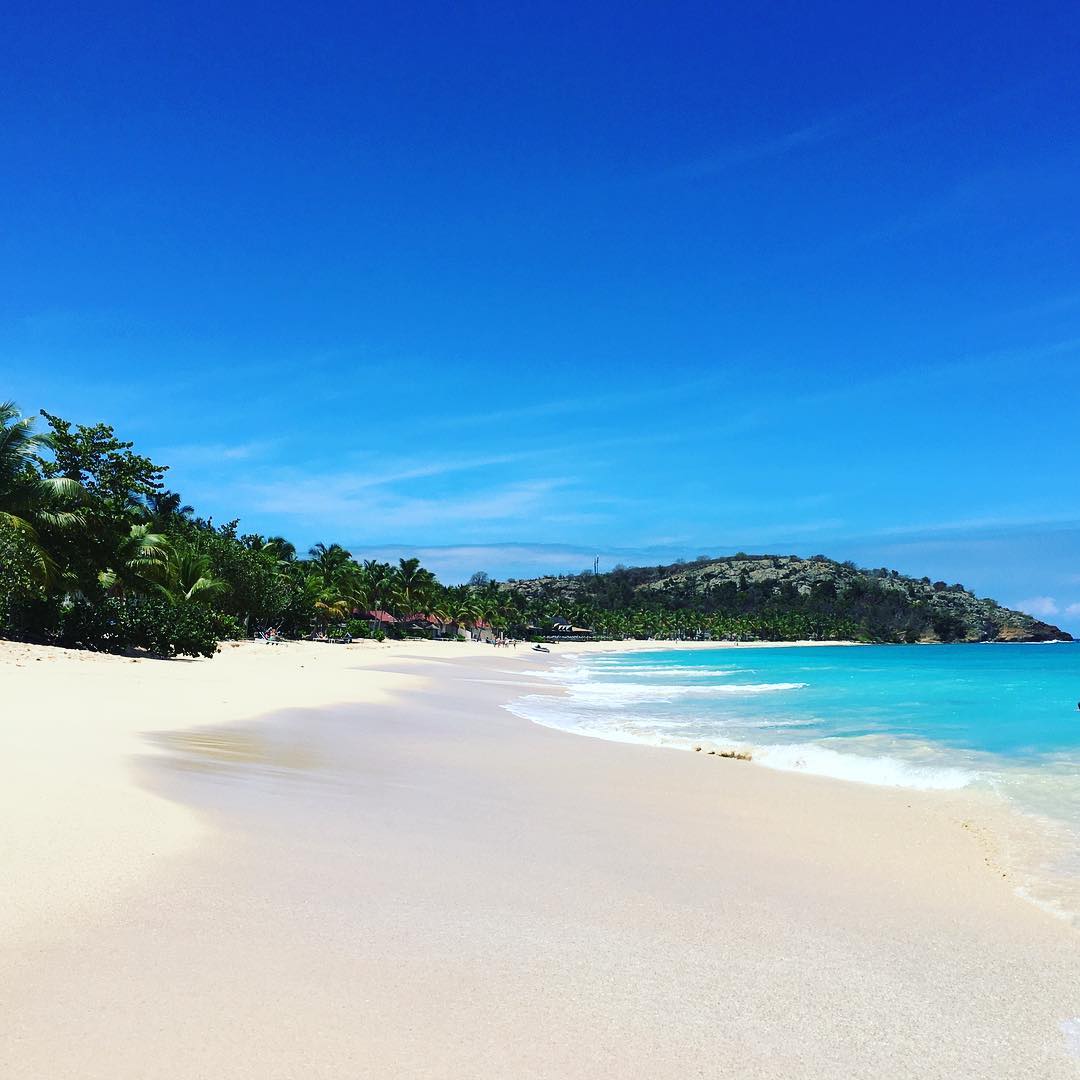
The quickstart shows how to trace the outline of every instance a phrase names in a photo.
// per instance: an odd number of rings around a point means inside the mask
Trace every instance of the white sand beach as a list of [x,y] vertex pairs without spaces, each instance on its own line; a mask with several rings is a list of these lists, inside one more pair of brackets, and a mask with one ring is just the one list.
[[1076,931],[1019,898],[996,849],[993,815],[965,793],[910,792],[776,772],[711,756],[586,739],[527,723],[499,706],[539,684],[529,673],[559,656],[461,643],[228,645],[214,661],[139,660],[0,642],[3,694],[0,865],[0,1076],[17,1080],[302,1078],[1077,1077],[1080,1066],[1080,950]]

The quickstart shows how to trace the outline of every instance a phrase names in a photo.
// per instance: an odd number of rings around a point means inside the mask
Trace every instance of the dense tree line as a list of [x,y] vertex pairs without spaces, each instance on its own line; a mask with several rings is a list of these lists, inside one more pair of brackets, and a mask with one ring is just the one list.
[[237,520],[218,525],[201,517],[164,483],[167,468],[138,453],[106,424],[78,425],[43,411],[44,428],[9,402],[0,406],[0,634],[61,645],[111,650],[145,649],[160,655],[212,655],[220,640],[250,635],[256,628],[274,627],[286,637],[338,630],[362,636],[373,631],[361,612],[380,609],[403,619],[422,612],[459,627],[484,622],[505,628],[511,618],[522,621],[516,604],[482,574],[471,585],[445,587],[415,559],[401,559],[396,566],[375,560],[356,561],[342,545],[318,543],[302,558],[288,539],[240,533]]
[[578,596],[568,600],[566,590],[557,586],[543,587],[524,605],[531,623],[538,629],[561,617],[604,638],[704,639],[737,641],[852,640],[869,639],[866,628],[846,611],[823,608],[801,602],[801,598],[784,589],[775,594],[758,586],[704,594],[681,588],[641,591],[626,588],[626,580],[604,581],[605,577],[620,577],[619,571],[611,575],[581,575]]

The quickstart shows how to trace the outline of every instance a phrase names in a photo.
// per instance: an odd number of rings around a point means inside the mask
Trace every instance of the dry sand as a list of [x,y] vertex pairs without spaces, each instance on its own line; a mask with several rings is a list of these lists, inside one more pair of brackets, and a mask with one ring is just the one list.
[[973,798],[881,789],[783,773],[702,755],[587,740],[522,722],[498,705],[538,686],[526,672],[552,657],[467,644],[231,646],[212,662],[137,661],[0,643],[3,844],[0,848],[0,1076],[13,1079],[298,1078],[1077,1077],[1080,1029],[1080,955],[1075,931],[1017,898],[996,860],[992,816]]

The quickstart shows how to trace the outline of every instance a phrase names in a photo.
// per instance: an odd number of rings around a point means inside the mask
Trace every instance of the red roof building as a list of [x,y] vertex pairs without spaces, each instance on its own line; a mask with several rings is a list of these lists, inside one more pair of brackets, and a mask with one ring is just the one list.
[[395,617],[388,612],[381,610],[375,610],[373,611],[361,611],[356,614],[358,618],[365,619],[387,625],[394,624],[398,621]]

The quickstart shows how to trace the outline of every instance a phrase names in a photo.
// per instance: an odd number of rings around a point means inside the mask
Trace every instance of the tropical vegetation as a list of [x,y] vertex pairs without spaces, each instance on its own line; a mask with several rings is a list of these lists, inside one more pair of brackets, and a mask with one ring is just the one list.
[[456,636],[468,629],[524,638],[582,634],[611,638],[944,640],[1037,639],[1066,634],[1026,616],[977,600],[959,586],[914,581],[889,571],[865,571],[829,560],[738,556],[732,559],[502,583],[479,571],[466,585],[444,585],[414,557],[395,563],[357,558],[341,544],[318,542],[302,556],[287,538],[240,532],[237,519],[218,526],[165,486],[166,467],[137,452],[107,424],[79,425],[44,411],[37,417],[23,415],[13,402],[0,403],[0,636],[109,651],[139,650],[162,656],[212,656],[222,640],[245,637],[272,626],[280,636],[354,637],[440,633]]
[[317,542],[303,557],[285,537],[241,533],[236,519],[220,525],[200,516],[164,483],[168,467],[138,453],[107,424],[79,425],[44,411],[37,417],[23,415],[13,402],[0,404],[0,635],[61,645],[114,651],[145,650],[161,655],[213,655],[220,640],[247,636],[272,626],[282,636],[380,635],[478,627],[505,632],[518,613],[512,601],[491,582],[445,587],[414,557],[397,561],[357,560],[341,544]]
[[616,567],[613,571],[511,582],[506,587],[524,597],[526,610],[536,619],[557,613],[606,637],[702,638],[737,640],[850,640],[899,643],[980,641],[1033,641],[1069,638],[1061,629],[976,595],[957,584],[913,578],[886,568],[864,569],[817,555],[809,557],[740,554],[651,567]]

